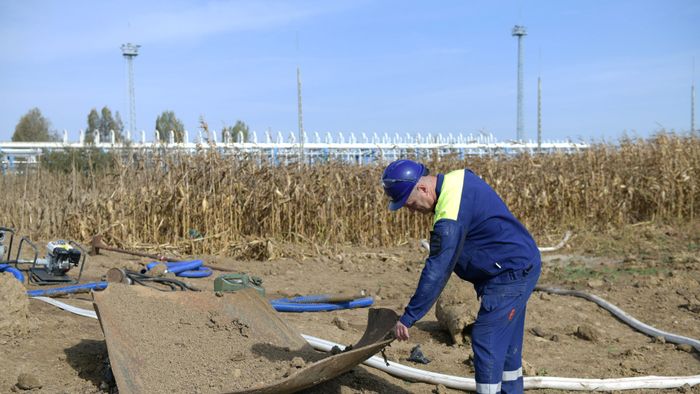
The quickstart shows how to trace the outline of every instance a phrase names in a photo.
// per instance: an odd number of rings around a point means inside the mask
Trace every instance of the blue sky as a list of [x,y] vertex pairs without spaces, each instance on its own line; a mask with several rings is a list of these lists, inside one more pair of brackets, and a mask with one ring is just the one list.
[[0,140],[9,140],[20,117],[33,107],[38,106],[56,130],[68,129],[71,140],[77,139],[78,130],[86,127],[88,111],[107,105],[128,123],[126,68],[119,46],[127,41],[143,45],[134,63],[137,129],[154,130],[156,117],[164,110],[173,110],[193,136],[202,115],[214,130],[241,119],[260,135],[266,130],[289,132],[297,130],[296,66],[302,67],[304,126],[308,132],[468,133],[489,132],[503,140],[515,137],[517,41],[510,33],[515,24],[525,25],[525,137],[536,139],[536,90],[538,74],[542,79],[544,139],[617,139],[623,132],[644,137],[662,128],[684,131],[690,129],[690,91],[693,56],[696,60],[696,81],[700,72],[700,1],[418,1],[62,1],[0,1]]

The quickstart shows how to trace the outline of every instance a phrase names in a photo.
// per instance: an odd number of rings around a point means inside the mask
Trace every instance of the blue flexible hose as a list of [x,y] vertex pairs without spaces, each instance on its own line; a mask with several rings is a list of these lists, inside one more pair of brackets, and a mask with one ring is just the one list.
[[150,270],[154,267],[160,264],[165,264],[168,272],[171,272],[177,275],[179,273],[185,271],[196,270],[205,263],[201,260],[191,260],[193,261],[171,262],[164,263],[162,262],[152,262],[146,265],[146,269]]
[[333,295],[325,294],[316,294],[314,295],[297,296],[290,298],[284,298],[276,299],[275,301],[283,302],[288,303],[339,303],[327,300]]
[[0,264],[0,272],[8,272],[12,274],[16,279],[22,283],[24,283],[24,276],[21,271],[13,267],[8,264]]
[[330,311],[344,309],[350,309],[354,308],[367,307],[373,304],[373,297],[364,297],[349,302],[333,303],[303,303],[305,304],[290,302],[286,299],[278,299],[270,301],[273,308],[279,312],[313,312]]
[[205,267],[203,260],[191,260],[193,261],[171,262],[164,263],[162,262],[152,262],[146,265],[146,271],[148,271],[160,264],[165,264],[168,272],[173,272],[177,277],[196,278],[203,278],[211,275],[212,271],[209,267]]
[[180,272],[176,274],[178,277],[195,278],[203,278],[212,275],[212,271],[210,267],[202,266],[195,270],[189,270]]
[[31,297],[44,296],[49,296],[59,294],[73,293],[88,290],[104,290],[107,286],[109,282],[97,282],[68,286],[57,288],[44,289],[30,290],[27,291],[27,295]]

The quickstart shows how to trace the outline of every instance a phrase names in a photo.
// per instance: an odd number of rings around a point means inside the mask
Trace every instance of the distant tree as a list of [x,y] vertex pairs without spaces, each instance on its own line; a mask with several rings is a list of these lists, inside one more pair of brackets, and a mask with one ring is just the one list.
[[55,172],[69,173],[76,171],[84,174],[93,173],[105,173],[114,169],[119,161],[118,153],[110,152],[106,152],[94,146],[80,149],[73,149],[65,151],[47,151],[40,156],[39,162],[42,167]]
[[60,139],[58,135],[54,132],[49,131],[50,124],[49,120],[42,115],[40,110],[35,107],[30,110],[24,115],[20,119],[16,127],[12,137],[12,141],[19,142],[42,142],[59,141]]
[[[87,120],[88,124],[85,135],[84,141],[86,144],[90,144],[94,143],[94,136],[95,131],[99,131],[101,123],[100,115],[94,107],[89,113]],[[100,139],[102,138],[100,132]]]
[[239,142],[239,134],[242,135],[241,142],[250,142],[250,135],[249,128],[242,120],[237,120],[234,126],[224,126],[222,129],[222,142],[225,141],[227,136],[229,142]]
[[115,134],[115,141],[120,143],[123,139],[123,123],[121,122],[121,118],[118,111],[115,114],[114,119],[109,108],[105,106],[101,111],[101,125],[100,130],[101,136],[101,140],[105,141],[109,141],[111,137],[112,130]]
[[175,115],[174,111],[165,110],[156,120],[156,131],[158,129],[160,141],[164,142],[168,142],[170,133],[172,130],[174,133],[174,138],[175,142],[183,142],[184,138],[184,125]]
[[115,142],[122,142],[124,139],[123,133],[124,129],[123,123],[117,110],[113,119],[111,111],[107,106],[104,106],[99,114],[95,108],[93,108],[88,115],[88,126],[85,138],[85,142],[89,144],[94,143],[94,133],[95,131],[99,132],[100,140],[102,142],[111,142],[111,132],[115,132]]
[[115,112],[114,122],[115,132],[119,131],[115,137],[119,139],[117,140],[123,141],[124,139],[124,124],[120,115],[119,110]]

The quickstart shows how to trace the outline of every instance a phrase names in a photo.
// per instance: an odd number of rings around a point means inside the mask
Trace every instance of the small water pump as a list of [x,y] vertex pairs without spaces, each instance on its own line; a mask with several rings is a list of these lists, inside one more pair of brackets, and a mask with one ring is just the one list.
[[[31,274],[30,278],[33,283],[40,284],[69,283],[77,283],[80,279],[82,272],[85,256],[83,252],[75,242],[63,240],[50,241],[47,245],[47,254],[45,259],[36,259],[30,270]],[[68,271],[80,265],[80,271],[77,281],[67,275]]]

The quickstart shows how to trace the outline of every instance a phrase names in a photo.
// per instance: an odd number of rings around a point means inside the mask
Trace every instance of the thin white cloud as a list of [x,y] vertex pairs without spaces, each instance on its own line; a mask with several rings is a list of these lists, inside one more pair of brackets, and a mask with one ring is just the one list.
[[[47,60],[114,49],[123,42],[132,41],[141,44],[170,43],[182,40],[197,40],[208,36],[227,32],[273,28],[327,13],[339,11],[353,4],[342,2],[288,2],[226,1],[209,1],[200,4],[168,2],[162,3],[134,2],[117,6],[100,2],[76,3],[47,3],[24,5],[19,4],[17,9],[9,10],[5,17],[0,17],[0,44],[17,59]],[[27,9],[44,7],[44,12],[38,17]]]

